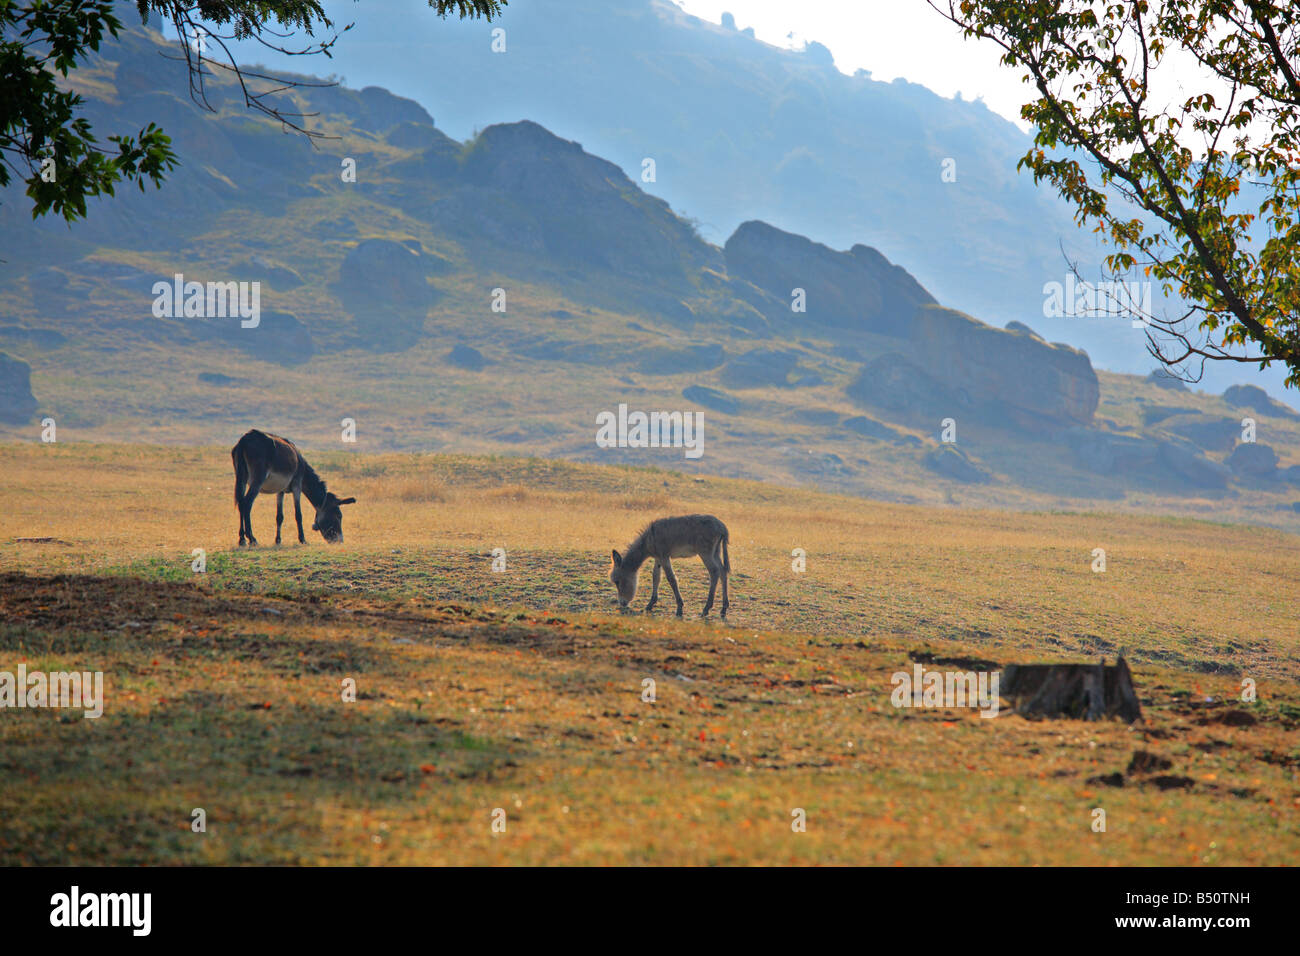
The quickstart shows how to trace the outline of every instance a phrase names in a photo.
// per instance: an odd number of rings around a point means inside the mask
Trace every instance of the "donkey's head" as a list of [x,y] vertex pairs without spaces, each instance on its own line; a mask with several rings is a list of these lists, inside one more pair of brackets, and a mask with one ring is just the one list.
[[612,563],[609,578],[615,586],[620,604],[623,608],[627,608],[636,595],[639,569],[625,562],[617,550],[612,550]]
[[315,517],[312,526],[312,530],[319,531],[326,541],[330,543],[339,543],[343,542],[341,506],[354,503],[356,499],[352,497],[340,499],[332,492],[327,492],[325,498],[320,506],[316,508]]

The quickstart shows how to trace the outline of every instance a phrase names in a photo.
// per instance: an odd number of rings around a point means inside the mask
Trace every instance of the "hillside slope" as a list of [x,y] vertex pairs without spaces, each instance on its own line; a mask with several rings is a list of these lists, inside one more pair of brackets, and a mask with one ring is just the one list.
[[[742,9],[719,25],[689,15],[669,0],[516,0],[496,25],[438,20],[417,0],[362,11],[348,0],[325,4],[341,23],[355,23],[328,66],[360,87],[381,86],[423,104],[450,134],[462,140],[488,125],[528,118],[579,142],[639,179],[647,159],[655,161],[655,179],[642,186],[700,222],[707,239],[720,244],[742,222],[756,218],[844,249],[863,242],[904,265],[944,303],[1000,326],[1014,320],[1025,321],[1047,338],[1084,349],[1099,368],[1143,375],[1153,368],[1143,333],[1120,316],[1048,317],[1044,284],[1066,281],[1067,257],[1087,280],[1098,281],[1103,252],[1092,233],[1075,225],[1071,207],[1015,167],[1031,145],[1030,136],[977,101],[944,98],[915,83],[874,79],[866,69],[847,76],[831,60],[836,36],[817,36],[797,49],[778,48],[754,38]],[[1216,392],[1232,384],[1257,384],[1295,407],[1298,398],[1283,387],[1284,370],[1210,362],[1203,382]],[[269,58],[278,69],[301,70],[301,58]],[[244,55],[258,62],[268,59],[264,48],[250,44]],[[493,46],[493,29],[504,30],[505,50]],[[935,30],[950,27],[933,12]],[[1170,316],[1184,310],[1171,302]]]
[[[0,255],[9,263],[0,282],[0,371],[6,436],[33,440],[44,417],[57,421],[59,440],[138,439],[228,443],[254,423],[313,444],[340,444],[355,422],[356,449],[503,451],[602,461],[623,461],[823,487],[901,501],[1049,507],[1086,502],[1293,525],[1300,472],[1300,424],[1292,412],[1248,390],[1229,399],[1164,387],[1172,383],[1097,374],[1084,352],[1048,342],[1022,322],[1001,330],[943,306],[908,271],[862,243],[841,251],[758,221],[745,221],[720,248],[607,161],[529,121],[493,126],[463,144],[445,135],[418,105],[379,89],[307,88],[295,92],[297,109],[317,114],[327,138],[317,148],[247,113],[228,82],[210,85],[214,116],[155,86],[159,39],[134,28],[75,78],[99,133],[157,119],[174,136],[184,164],[163,190],[95,203],[90,220],[71,230],[54,222],[30,223],[14,191],[0,205]],[[595,441],[597,416],[623,407],[705,415],[702,458],[675,448],[603,448]],[[178,274],[187,282],[257,282],[262,312],[256,325],[159,308],[157,284],[170,291]],[[1256,420],[1255,442],[1242,442],[1245,415]]]

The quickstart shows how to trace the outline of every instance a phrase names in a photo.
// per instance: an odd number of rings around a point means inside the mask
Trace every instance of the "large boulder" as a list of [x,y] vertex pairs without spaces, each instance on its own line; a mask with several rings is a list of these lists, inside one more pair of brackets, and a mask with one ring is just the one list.
[[966,417],[1001,428],[1026,428],[1041,432],[1090,423],[1099,402],[1099,383],[1086,353],[1065,346],[1048,344],[1035,336],[993,328],[961,313],[935,306],[923,306],[915,312],[908,351],[882,355],[867,363],[845,390],[850,398],[913,422],[936,417]]
[[488,365],[488,360],[478,349],[462,344],[456,344],[446,356],[446,361],[453,366],[470,371],[480,371]]
[[722,268],[721,255],[697,235],[690,223],[674,214],[666,202],[642,191],[614,164],[585,152],[578,143],[563,140],[536,123],[524,121],[490,126],[464,148],[461,180],[474,202],[454,204],[461,217],[456,223],[439,212],[435,221],[458,232],[499,239],[518,232],[529,237],[531,243],[572,270],[599,269],[616,273],[621,279],[645,283],[679,295],[695,293],[691,278],[702,267]]
[[1234,447],[1241,435],[1241,425],[1237,419],[1215,418],[1211,419],[1195,414],[1166,419],[1161,426],[1163,430],[1189,440],[1203,450],[1218,452],[1226,452]]
[[1176,391],[1188,391],[1186,385],[1183,380],[1168,370],[1162,367],[1154,370],[1147,376],[1147,381],[1159,387]]
[[928,375],[962,397],[985,419],[995,424],[1004,416],[1010,419],[1006,424],[1089,424],[1100,401],[1099,383],[1086,352],[1063,345],[1046,343],[1035,336],[994,328],[956,311],[936,306],[925,306],[917,310],[911,325],[914,354],[921,356]]
[[1228,457],[1226,461],[1227,465],[1237,477],[1245,480],[1264,481],[1272,480],[1278,477],[1278,455],[1268,444],[1251,442],[1238,445]]
[[316,352],[316,346],[306,325],[292,313],[272,310],[262,310],[257,326],[244,328],[240,319],[204,319],[195,328],[199,334],[234,346],[263,361],[287,366],[303,364],[310,360]]
[[427,280],[428,268],[420,252],[408,245],[387,239],[371,238],[360,242],[347,253],[339,268],[339,291],[346,304],[363,308],[378,306],[425,309],[432,304],[434,293]]
[[1179,441],[1163,441],[1158,444],[1159,461],[1165,472],[1181,484],[1197,489],[1220,490],[1226,487],[1229,476],[1229,469],[1221,463],[1208,458],[1190,443]]
[[1092,429],[1072,429],[1065,434],[1066,443],[1074,455],[1078,464],[1086,470],[1098,474],[1132,474],[1152,470],[1158,460],[1158,443],[1148,438],[1135,435],[1127,435]]
[[931,378],[925,370],[900,353],[891,352],[880,356],[866,364],[845,390],[847,395],[856,402],[890,412],[892,417],[914,419],[932,417],[936,414],[951,414],[957,403],[957,397],[944,384]]
[[28,424],[38,407],[38,403],[31,390],[30,379],[30,366],[24,361],[0,351],[0,422],[13,425]]
[[1182,440],[1162,440],[1143,435],[1123,434],[1096,429],[1076,428],[1065,432],[1063,437],[1079,465],[1086,470],[1099,474],[1137,479],[1160,485],[1174,485],[1189,489],[1220,490],[1225,489],[1231,474],[1227,467],[1206,457],[1194,446]]
[[[936,301],[905,269],[891,263],[875,249],[859,244],[846,251],[837,251],[799,235],[791,234],[759,221],[743,222],[723,246],[728,273],[766,291],[778,305],[768,316],[775,322],[831,329],[842,329],[905,337],[918,306]],[[804,289],[806,313],[792,312],[792,296],[795,289]]]
[[927,452],[922,459],[925,466],[940,476],[964,483],[985,483],[991,480],[989,473],[976,464],[962,451],[951,444],[940,444]]
[[429,273],[441,270],[444,264],[439,257],[424,254],[415,243],[401,243],[386,239],[372,238],[361,242],[351,249],[340,264],[338,280],[333,287],[340,300],[356,321],[352,344],[375,351],[398,351],[414,345],[423,333],[425,319],[437,296],[437,291],[428,281]]
[[1244,407],[1252,409],[1260,414],[1300,421],[1300,413],[1273,399],[1261,388],[1251,385],[1234,385],[1225,390],[1222,397],[1226,403],[1235,407]]

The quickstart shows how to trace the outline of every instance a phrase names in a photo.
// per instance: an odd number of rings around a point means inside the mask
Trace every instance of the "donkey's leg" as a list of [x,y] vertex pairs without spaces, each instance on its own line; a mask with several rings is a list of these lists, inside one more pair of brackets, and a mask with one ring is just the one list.
[[302,512],[300,504],[301,489],[299,484],[293,488],[293,494],[295,517],[297,527],[299,544],[305,543],[302,520]]
[[249,483],[242,508],[246,529],[248,544],[255,547],[258,543],[251,528],[251,513],[252,507],[262,487],[268,476],[268,469],[262,467],[251,469],[249,479]]
[[238,459],[236,456],[236,471],[234,495],[239,522],[238,543],[238,547],[243,547],[246,542],[245,527],[243,509],[242,503],[243,499],[243,488],[238,470]]
[[725,619],[729,605],[728,585],[729,571],[725,558],[722,563],[720,572],[722,587],[722,604],[720,614],[721,619]]
[[714,605],[715,596],[720,572],[720,562],[715,554],[708,556],[701,556],[702,560],[705,565],[710,577],[710,586],[708,596],[702,612],[705,618]]
[[251,539],[251,530],[250,530],[248,509],[249,507],[247,490],[246,488],[242,491],[238,501],[238,510],[240,522],[240,546],[251,545],[254,543]]
[[673,591],[676,601],[677,609],[676,613],[679,618],[683,613],[683,601],[679,589],[676,577],[669,558],[665,557],[662,563],[665,575]]
[[649,613],[657,604],[661,570],[660,562],[656,559],[652,577],[652,590],[650,598],[645,608],[645,613]]
[[276,534],[275,545],[281,545],[281,528],[284,516],[283,506],[284,492],[279,492],[276,497],[277,503],[276,526]]

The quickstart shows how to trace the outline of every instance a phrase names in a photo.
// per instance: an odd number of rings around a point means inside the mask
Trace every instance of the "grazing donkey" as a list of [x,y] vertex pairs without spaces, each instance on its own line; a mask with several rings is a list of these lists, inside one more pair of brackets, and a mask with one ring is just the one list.
[[639,568],[649,558],[655,558],[651,596],[644,610],[648,613],[657,603],[661,569],[665,573],[676,598],[677,616],[682,617],[683,602],[671,563],[672,558],[698,555],[710,573],[710,590],[703,611],[703,617],[712,609],[719,578],[722,584],[721,617],[725,619],[729,605],[728,578],[730,571],[728,548],[729,534],[725,525],[713,515],[696,514],[658,519],[649,524],[621,555],[617,550],[612,551],[611,581],[616,587],[620,606],[625,609],[636,596]]
[[292,442],[282,437],[250,429],[231,450],[235,473],[235,502],[240,515],[239,545],[258,545],[251,528],[251,508],[259,493],[277,495],[276,544],[280,544],[284,493],[289,490],[293,495],[299,542],[305,544],[299,495],[304,493],[317,512],[311,528],[320,532],[327,542],[343,542],[341,506],[354,503],[356,498],[340,499],[329,491]]

